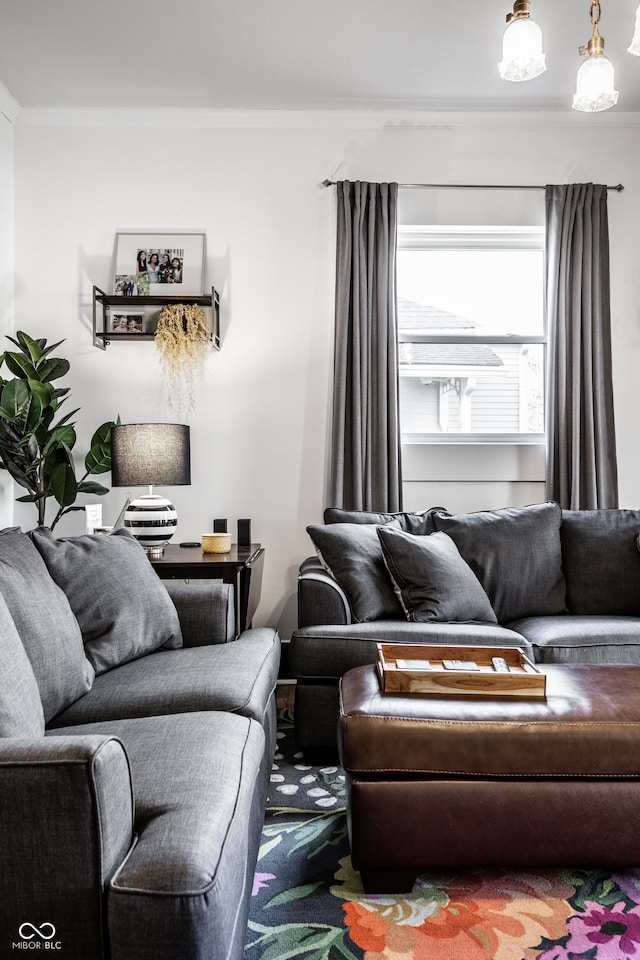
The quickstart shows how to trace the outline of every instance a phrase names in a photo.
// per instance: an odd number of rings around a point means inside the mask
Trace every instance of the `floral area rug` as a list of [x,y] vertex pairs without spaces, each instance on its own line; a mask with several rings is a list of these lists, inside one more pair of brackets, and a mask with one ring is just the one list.
[[418,878],[411,895],[366,895],[350,861],[345,808],[344,774],[338,766],[306,766],[295,744],[290,713],[280,714],[278,746],[272,772],[271,788],[254,885],[245,956],[249,960],[467,960],[640,960],[640,869],[618,874],[594,870],[550,870],[534,874],[506,870],[427,873]]

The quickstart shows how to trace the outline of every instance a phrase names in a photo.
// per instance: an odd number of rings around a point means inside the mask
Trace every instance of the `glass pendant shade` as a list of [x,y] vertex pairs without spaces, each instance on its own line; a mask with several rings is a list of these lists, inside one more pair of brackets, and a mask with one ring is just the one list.
[[503,79],[516,82],[530,80],[542,74],[546,69],[545,56],[542,50],[542,32],[536,23],[527,17],[512,20],[505,32],[503,42],[503,58],[499,65],[500,75]]
[[576,92],[573,102],[573,109],[584,112],[599,112],[607,109],[615,105],[618,99],[618,93],[614,88],[614,67],[606,56],[589,56],[582,64],[578,72]]
[[631,44],[628,49],[628,52],[636,56],[640,56],[640,4],[636,10],[634,35]]

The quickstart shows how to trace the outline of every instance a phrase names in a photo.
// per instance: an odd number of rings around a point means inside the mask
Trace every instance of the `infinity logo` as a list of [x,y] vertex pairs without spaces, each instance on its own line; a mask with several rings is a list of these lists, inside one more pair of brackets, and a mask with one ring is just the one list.
[[[28,922],[20,924],[19,931],[19,936],[25,940],[30,940],[37,935],[43,940],[47,941],[52,939],[55,935],[56,931],[54,925],[49,922],[44,922],[39,928]],[[31,933],[26,932],[30,929]],[[49,929],[49,933],[45,932]]]

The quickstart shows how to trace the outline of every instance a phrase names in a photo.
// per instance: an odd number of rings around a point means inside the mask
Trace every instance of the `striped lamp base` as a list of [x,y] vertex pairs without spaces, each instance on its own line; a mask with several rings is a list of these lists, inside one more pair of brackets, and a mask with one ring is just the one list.
[[156,555],[161,555],[163,546],[169,542],[177,527],[177,513],[172,503],[167,499],[161,496],[153,494],[146,494],[130,502],[126,510],[124,520],[124,525],[147,551]]

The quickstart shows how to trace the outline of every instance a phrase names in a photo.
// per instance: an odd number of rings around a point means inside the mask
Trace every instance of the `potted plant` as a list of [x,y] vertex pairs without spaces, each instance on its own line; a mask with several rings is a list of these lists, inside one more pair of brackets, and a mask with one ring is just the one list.
[[0,372],[5,365],[12,377],[5,379],[0,373],[0,469],[6,469],[14,480],[29,492],[17,498],[18,502],[32,502],[36,505],[39,525],[44,525],[48,499],[53,498],[59,507],[49,527],[54,528],[60,518],[71,511],[85,509],[74,504],[79,494],[104,495],[109,489],[87,477],[108,472],[111,466],[110,432],[113,421],[104,422],[95,432],[84,462],[85,473],[77,480],[72,452],[77,439],[73,418],[78,408],[57,419],[60,408],[69,394],[69,387],[54,387],[54,382],[66,375],[71,365],[66,359],[51,356],[63,340],[48,346],[46,339],[34,339],[20,330],[15,337],[7,337],[19,350],[0,353]]

